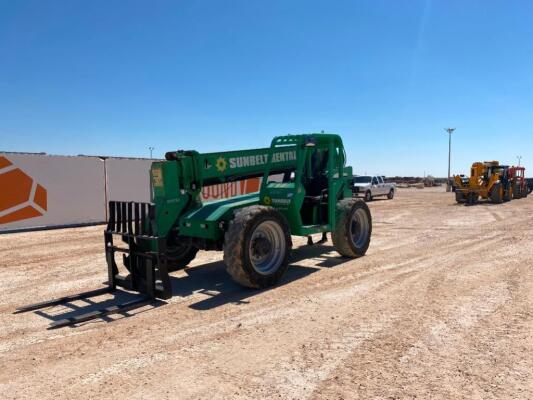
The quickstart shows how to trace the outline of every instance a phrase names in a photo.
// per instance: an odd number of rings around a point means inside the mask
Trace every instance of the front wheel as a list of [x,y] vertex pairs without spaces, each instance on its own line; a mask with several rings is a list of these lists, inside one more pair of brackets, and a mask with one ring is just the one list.
[[523,196],[522,195],[520,188],[521,189],[520,185],[517,184],[513,186],[513,199],[519,199]]
[[174,272],[184,268],[194,259],[199,249],[178,236],[169,236],[169,238],[167,241],[167,266],[169,272]]
[[284,216],[274,208],[266,206],[250,206],[236,212],[228,230],[225,235],[224,252],[224,260],[227,271],[235,281],[244,286],[254,288],[263,288],[273,285],[280,280],[287,269],[292,245],[289,226]]
[[511,184],[509,184],[505,186],[505,187],[503,195],[503,201],[506,202],[511,201],[512,199],[512,188]]
[[364,255],[369,247],[372,230],[372,220],[370,211],[367,205],[361,200],[345,199],[338,202],[337,206],[335,230],[332,233],[332,238],[333,244],[338,253],[345,257],[356,258]]
[[501,204],[503,201],[503,189],[501,183],[496,183],[498,184],[494,184],[490,191],[490,198],[493,203],[497,204]]
[[394,191],[395,190],[391,189],[388,194],[387,197],[390,201],[391,200],[394,198]]

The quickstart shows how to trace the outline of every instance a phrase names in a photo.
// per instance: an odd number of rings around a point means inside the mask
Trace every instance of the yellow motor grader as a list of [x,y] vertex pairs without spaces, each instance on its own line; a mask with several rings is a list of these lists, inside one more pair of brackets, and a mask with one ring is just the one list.
[[474,162],[471,168],[470,178],[463,175],[458,175],[454,176],[454,189],[457,202],[469,205],[477,203],[479,199],[489,200],[493,203],[499,204],[505,201],[510,201],[513,197],[513,192],[512,184],[509,173],[509,167],[504,165],[500,165],[498,161],[488,161],[484,162]]

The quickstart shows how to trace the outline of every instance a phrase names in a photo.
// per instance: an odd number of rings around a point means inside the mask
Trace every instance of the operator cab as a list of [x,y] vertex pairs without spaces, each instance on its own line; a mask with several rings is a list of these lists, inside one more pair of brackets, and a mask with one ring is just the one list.
[[507,184],[508,181],[510,177],[509,174],[509,166],[505,165],[496,165],[488,168],[488,176],[490,179],[490,176],[497,173],[500,177],[500,179],[504,185]]
[[[265,170],[263,183],[261,187],[260,198],[262,204],[274,206],[279,210],[290,220],[297,221],[291,228],[298,235],[306,235],[329,231],[335,223],[335,218],[338,199],[353,195],[349,184],[353,178],[352,169],[345,166],[346,158],[342,142],[337,135],[317,134],[306,135],[277,137],[273,140],[271,148],[276,149],[283,147],[294,150],[296,157],[293,168],[278,172],[269,165]],[[271,172],[283,173],[281,182],[266,181]]]
[[311,156],[311,163],[310,167],[311,171],[309,178],[304,176],[304,185],[306,192],[305,201],[313,203],[319,203],[322,195],[327,195],[328,186],[327,167],[329,155],[329,150],[315,149]]

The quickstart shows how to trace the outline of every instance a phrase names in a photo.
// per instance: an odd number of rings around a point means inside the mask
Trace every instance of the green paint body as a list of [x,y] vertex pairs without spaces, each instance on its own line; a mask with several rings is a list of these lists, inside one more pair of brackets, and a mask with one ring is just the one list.
[[[336,134],[314,134],[279,136],[273,139],[270,148],[202,154],[195,151],[180,151],[167,154],[167,161],[154,162],[151,168],[152,199],[156,209],[155,221],[156,235],[165,238],[173,229],[180,236],[193,238],[201,242],[223,242],[224,234],[236,211],[241,208],[259,204],[271,206],[279,210],[288,221],[292,235],[306,235],[335,230],[336,205],[339,200],[353,195],[350,184],[353,177],[351,167],[345,167],[345,152],[341,138]],[[259,176],[263,177],[259,192],[216,201],[202,202],[200,198],[202,187],[209,185],[235,181]],[[324,183],[327,178],[327,196],[321,196],[322,207],[304,205],[310,182],[320,174]],[[285,173],[284,182],[274,182],[268,178],[279,173]],[[320,194],[314,193],[316,199]]]

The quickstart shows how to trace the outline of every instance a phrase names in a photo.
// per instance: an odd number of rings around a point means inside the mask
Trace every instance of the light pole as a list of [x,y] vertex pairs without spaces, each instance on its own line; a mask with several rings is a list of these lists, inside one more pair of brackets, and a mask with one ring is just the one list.
[[521,166],[521,162],[522,156],[517,156],[518,162],[518,163],[519,168]]
[[448,165],[448,174],[446,191],[449,192],[451,191],[450,179],[451,165],[451,136],[454,131],[457,128],[445,128],[445,131],[447,131],[449,135],[449,146]]
[[149,148],[148,146],[148,148],[150,152],[150,159],[154,158],[152,157],[153,151],[155,148],[150,146]]

